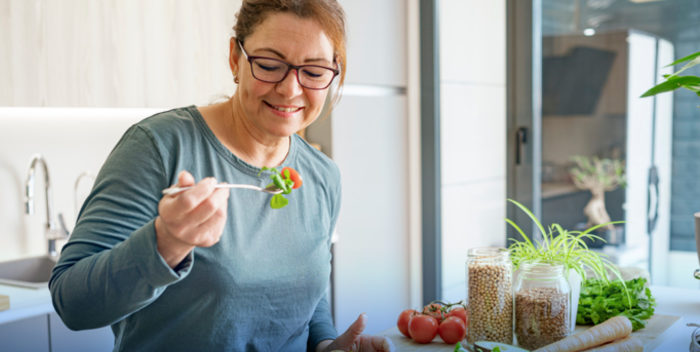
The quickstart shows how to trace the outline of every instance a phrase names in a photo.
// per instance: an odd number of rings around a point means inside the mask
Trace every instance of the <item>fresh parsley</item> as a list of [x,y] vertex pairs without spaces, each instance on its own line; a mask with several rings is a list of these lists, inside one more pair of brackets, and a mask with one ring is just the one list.
[[[624,315],[628,317],[632,323],[634,331],[643,328],[646,324],[646,320],[650,318],[654,313],[655,300],[646,284],[646,278],[635,278],[624,283],[617,281],[604,282],[598,279],[589,279],[584,281],[581,289],[576,322],[583,325],[594,325],[602,322],[613,316]],[[629,294],[629,301],[625,289],[625,285]]]

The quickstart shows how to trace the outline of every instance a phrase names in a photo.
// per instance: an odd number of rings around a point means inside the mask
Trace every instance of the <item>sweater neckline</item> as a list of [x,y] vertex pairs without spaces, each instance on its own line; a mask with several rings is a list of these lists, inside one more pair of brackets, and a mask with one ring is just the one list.
[[[251,176],[257,177],[264,174],[270,175],[270,171],[263,171],[258,167],[248,163],[237,156],[224,146],[222,142],[217,138],[204,119],[200,112],[194,104],[186,108],[192,117],[200,131],[216,151],[220,155],[238,169],[243,172]],[[293,134],[290,138],[289,150],[285,158],[280,165],[271,167],[280,168],[286,165],[291,165],[295,159],[298,147],[298,142]]]

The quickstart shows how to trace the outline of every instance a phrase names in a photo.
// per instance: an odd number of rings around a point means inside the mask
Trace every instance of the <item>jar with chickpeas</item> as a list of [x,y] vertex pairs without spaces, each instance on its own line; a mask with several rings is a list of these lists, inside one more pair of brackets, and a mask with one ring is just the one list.
[[477,341],[490,341],[513,344],[513,301],[512,278],[513,269],[508,250],[504,248],[489,247],[473,248],[468,250],[466,265],[467,298],[469,314],[469,323],[466,336],[468,343],[472,344]]
[[519,346],[532,350],[552,343],[564,338],[570,334],[572,330],[570,315],[572,297],[564,265],[557,263],[545,263],[531,262],[521,264],[514,284],[515,306],[515,334]]

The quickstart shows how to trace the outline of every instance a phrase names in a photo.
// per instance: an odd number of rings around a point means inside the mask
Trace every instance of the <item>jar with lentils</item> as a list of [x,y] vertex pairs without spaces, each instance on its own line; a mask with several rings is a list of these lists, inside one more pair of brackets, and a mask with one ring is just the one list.
[[519,346],[528,349],[533,350],[564,338],[570,334],[572,330],[570,317],[571,297],[571,291],[563,264],[535,263],[521,263],[514,286],[515,296],[515,332]]
[[468,249],[466,268],[467,296],[469,315],[469,323],[466,336],[468,343],[472,344],[477,341],[490,341],[513,344],[513,302],[512,279],[512,266],[508,250],[504,248],[485,247]]

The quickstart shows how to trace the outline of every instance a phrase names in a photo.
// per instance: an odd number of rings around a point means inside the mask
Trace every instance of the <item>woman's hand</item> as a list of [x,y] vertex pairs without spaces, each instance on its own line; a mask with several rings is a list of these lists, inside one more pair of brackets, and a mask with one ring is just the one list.
[[157,244],[158,251],[171,268],[176,267],[194,247],[208,247],[217,243],[221,236],[226,221],[228,204],[229,190],[213,188],[218,182],[213,178],[205,178],[195,185],[193,176],[188,171],[182,171],[178,176],[178,187],[193,186],[192,188],[174,195],[164,196],[159,203],[158,209],[159,215],[155,221]]
[[365,314],[361,314],[355,322],[341,335],[324,347],[322,342],[319,346],[323,352],[337,351],[368,352],[391,352],[395,351],[394,346],[388,338],[379,336],[362,335],[367,319]]

